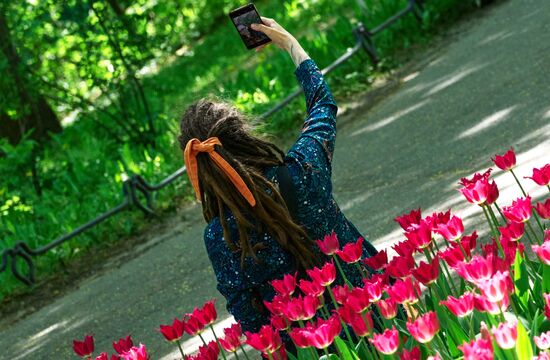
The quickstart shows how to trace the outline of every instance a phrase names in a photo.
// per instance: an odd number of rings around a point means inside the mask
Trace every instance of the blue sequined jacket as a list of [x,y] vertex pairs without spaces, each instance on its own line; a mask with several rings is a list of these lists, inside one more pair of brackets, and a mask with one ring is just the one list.
[[[330,90],[314,60],[306,59],[296,68],[295,74],[305,93],[307,116],[299,138],[286,155],[285,160],[297,193],[298,207],[297,218],[311,239],[320,239],[333,231],[337,234],[341,247],[349,242],[354,242],[362,235],[340,210],[332,195],[331,164],[335,143],[337,106]],[[295,272],[292,259],[269,234],[249,234],[250,243],[262,242],[268,247],[263,250],[258,250],[257,255],[263,262],[259,264],[249,257],[241,269],[240,254],[231,252],[224,242],[222,227],[219,218],[215,216],[205,228],[204,237],[207,252],[217,279],[217,289],[226,298],[228,311],[241,323],[243,330],[255,332],[263,325],[269,323],[267,314],[261,312],[251,305],[254,298],[270,301],[275,294],[269,282],[274,279],[282,278],[284,274]],[[356,268],[343,264],[348,279],[356,286],[361,285],[361,277]],[[227,211],[226,216],[232,239],[239,239],[235,218]],[[366,258],[376,253],[375,248],[366,240],[363,253]],[[263,171],[267,178],[276,183],[275,168],[268,168]]]

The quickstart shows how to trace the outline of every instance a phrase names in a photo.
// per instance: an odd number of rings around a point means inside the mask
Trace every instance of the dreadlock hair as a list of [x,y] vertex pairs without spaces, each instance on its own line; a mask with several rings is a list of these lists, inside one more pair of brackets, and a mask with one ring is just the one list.
[[[207,153],[198,153],[197,157],[199,185],[201,189],[201,199],[204,219],[208,222],[215,216],[219,216],[223,231],[224,240],[231,251],[241,251],[241,267],[243,267],[247,256],[252,257],[256,262],[260,262],[256,252],[267,247],[262,242],[251,246],[249,239],[249,231],[253,229],[260,235],[267,232],[272,235],[279,245],[293,257],[298,271],[302,272],[316,264],[316,258],[312,249],[313,242],[301,226],[294,222],[279,191],[261,172],[263,167],[283,165],[284,152],[276,145],[252,134],[252,127],[247,123],[249,119],[229,103],[213,98],[202,98],[187,108],[180,123],[181,133],[178,137],[181,149],[185,149],[187,142],[193,138],[203,141],[211,137],[218,137],[223,146],[216,145],[215,149],[238,173],[251,191],[257,203],[253,208],[237,190],[225,174],[210,158]],[[239,236],[238,242],[232,241],[224,212],[225,207],[229,209],[236,219]],[[246,215],[251,215],[255,221],[250,222]]]

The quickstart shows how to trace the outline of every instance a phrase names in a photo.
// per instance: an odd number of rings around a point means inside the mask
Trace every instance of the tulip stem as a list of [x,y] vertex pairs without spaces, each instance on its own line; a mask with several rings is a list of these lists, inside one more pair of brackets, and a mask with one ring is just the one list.
[[216,342],[219,348],[221,353],[224,360],[227,360],[223,347],[222,347],[216,334],[212,325],[213,324],[209,324],[209,326],[212,332]]
[[338,257],[333,255],[333,257],[335,260],[336,265],[339,271],[347,285],[351,288],[353,288],[353,286],[349,280],[347,278],[338,258]]
[[504,221],[505,225],[507,222],[507,220],[505,216],[504,216],[502,211],[498,205],[497,202],[494,202],[494,204],[498,211]]
[[515,179],[516,182],[520,188],[522,192],[522,193],[526,198],[527,194],[521,184],[519,180],[515,174],[513,170],[514,169],[510,169],[510,171]]
[[550,184],[548,184],[547,187],[550,192]]
[[237,354],[237,351],[234,351],[233,353],[235,357],[236,360],[239,360],[239,358]]
[[205,346],[207,346],[207,344],[201,334],[199,333],[198,335],[202,341]]
[[365,279],[367,278],[365,271],[361,268],[361,265],[357,262],[355,263],[354,263],[357,268],[361,274],[362,278]]
[[[455,296],[459,296],[460,295],[458,290],[455,285],[454,280],[453,280],[449,270],[445,261],[440,262],[443,264],[443,269],[446,274],[449,280],[444,282],[448,289],[450,293],[451,293]],[[454,294],[449,285],[449,282],[452,287],[454,291]]]
[[[348,340],[353,344],[353,340],[345,322],[338,316],[342,325],[343,329]],[[330,296],[334,306],[335,306],[335,310],[339,308],[331,288],[329,284],[327,287],[326,287]]]
[[536,242],[540,245],[543,243],[539,240],[539,238],[536,234],[536,233],[531,224],[529,220],[526,221],[526,222],[529,228],[533,234],[533,235],[535,238]]
[[176,340],[176,343],[182,356],[182,359],[186,359],[186,357],[184,353],[180,343],[179,340]]
[[250,360],[242,344],[239,346],[242,352],[247,360]]
[[491,229],[491,231],[493,234],[494,239],[499,249],[500,254],[504,257],[505,255],[504,251],[501,244],[499,240],[497,231],[495,230],[492,222],[490,218],[487,210],[485,205],[480,206],[482,207],[483,211]]
[[[497,231],[497,233],[500,233],[500,231],[498,231],[498,228],[500,225],[492,208],[489,204],[487,207],[489,214],[490,214],[495,226],[495,228]],[[505,222],[506,224],[506,221]]]

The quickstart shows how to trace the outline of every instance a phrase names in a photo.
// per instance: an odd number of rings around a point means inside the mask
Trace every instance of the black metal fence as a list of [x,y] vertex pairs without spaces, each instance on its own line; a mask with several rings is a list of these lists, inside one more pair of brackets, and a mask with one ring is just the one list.
[[[124,181],[122,187],[123,201],[118,205],[85,224],[41,247],[34,249],[30,248],[24,241],[19,241],[13,247],[3,251],[0,264],[0,273],[9,268],[16,279],[31,287],[35,282],[35,269],[33,261],[33,257],[44,254],[53,248],[75,237],[86,230],[95,226],[118,213],[136,207],[149,216],[153,215],[152,192],[160,190],[174,181],[185,173],[186,169],[182,167],[159,183],[154,185],[150,184],[139,175],[135,175]],[[367,53],[372,62],[376,64],[379,60],[373,38],[379,33],[407,14],[412,13],[420,24],[422,20],[423,0],[408,0],[407,6],[381,24],[369,31],[363,24],[359,23],[352,31],[355,41],[355,46],[349,49],[331,64],[322,70],[322,74],[327,74],[345,62],[362,49]],[[282,109],[303,92],[300,87],[271,109],[260,116],[263,120]],[[18,260],[24,261],[28,269],[25,275],[18,269]],[[137,197],[140,192],[145,197],[145,204]]]

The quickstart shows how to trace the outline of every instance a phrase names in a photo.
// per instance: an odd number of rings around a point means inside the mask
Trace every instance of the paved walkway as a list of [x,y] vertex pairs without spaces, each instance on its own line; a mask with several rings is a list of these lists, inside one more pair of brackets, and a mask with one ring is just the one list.
[[[520,175],[528,175],[531,167],[540,166],[550,161],[550,3],[546,0],[508,0],[489,9],[486,16],[470,21],[472,27],[434,56],[425,67],[406,76],[400,89],[367,112],[357,112],[352,121],[343,121],[338,137],[334,166],[335,196],[346,213],[379,249],[387,247],[401,235],[392,218],[414,207],[421,206],[428,211],[449,209],[466,218],[469,229],[481,219],[476,208],[464,203],[456,190],[458,178],[489,167],[491,155],[504,152],[511,144],[517,149]],[[98,350],[108,350],[112,340],[131,332],[134,338],[147,344],[154,359],[174,359],[177,355],[156,330],[159,324],[165,323],[213,297],[219,298],[202,241],[203,220],[195,207],[178,216],[182,219],[158,234],[151,234],[151,241],[139,248],[129,260],[113,259],[114,269],[82,282],[79,289],[57,300],[10,327],[0,329],[0,359],[72,359],[71,340],[90,332],[95,334]],[[508,204],[517,193],[509,178],[498,175],[497,180],[502,192],[500,204]],[[217,302],[221,319],[227,319],[223,299]],[[541,197],[544,189],[536,189],[526,180],[528,190]],[[197,342],[193,338],[186,343],[187,350],[196,349]]]

